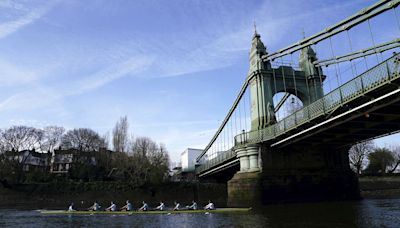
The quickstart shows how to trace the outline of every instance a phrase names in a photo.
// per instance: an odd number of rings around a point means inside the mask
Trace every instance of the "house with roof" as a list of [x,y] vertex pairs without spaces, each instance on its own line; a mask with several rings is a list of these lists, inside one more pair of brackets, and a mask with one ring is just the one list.
[[33,149],[34,150],[30,150],[14,151],[15,150],[5,152],[8,159],[15,161],[22,165],[22,170],[27,172],[30,171],[48,171],[50,167],[51,155],[51,153],[41,153],[37,152]]

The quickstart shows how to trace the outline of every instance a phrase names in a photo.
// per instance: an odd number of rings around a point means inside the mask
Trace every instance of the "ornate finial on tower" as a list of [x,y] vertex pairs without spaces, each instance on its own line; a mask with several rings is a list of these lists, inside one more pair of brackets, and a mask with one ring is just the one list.
[[260,36],[257,31],[256,22],[254,19],[254,25],[253,23],[254,28],[254,32],[253,39],[257,37],[258,38],[260,38]]
[[268,54],[265,46],[261,40],[261,36],[259,35],[257,31],[256,23],[254,20],[254,34],[252,40],[252,46],[250,50],[250,72],[252,72],[256,70],[268,69],[270,68],[270,64],[264,63],[264,62],[261,57]]

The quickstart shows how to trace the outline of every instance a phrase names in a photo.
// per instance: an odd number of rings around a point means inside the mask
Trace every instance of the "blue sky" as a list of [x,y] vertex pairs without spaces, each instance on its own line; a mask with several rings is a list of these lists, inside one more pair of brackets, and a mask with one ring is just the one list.
[[[317,0],[313,1],[297,0],[274,1],[190,0],[164,0],[122,1],[95,0],[23,1],[0,0],[0,128],[21,124],[42,127],[48,125],[59,125],[68,128],[89,127],[103,134],[111,131],[118,118],[127,114],[131,132],[136,136],[148,136],[159,142],[165,143],[174,162],[186,147],[203,148],[215,132],[234,100],[246,76],[248,69],[248,53],[253,32],[253,22],[256,21],[258,30],[269,51],[274,51],[300,40],[303,27],[307,35],[311,35],[373,3],[369,0]],[[380,145],[392,143],[400,137],[396,135],[379,141]]]

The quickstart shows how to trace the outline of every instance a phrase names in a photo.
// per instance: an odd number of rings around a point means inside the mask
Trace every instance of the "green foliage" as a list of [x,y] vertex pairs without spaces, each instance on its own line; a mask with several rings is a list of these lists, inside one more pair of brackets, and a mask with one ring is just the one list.
[[106,179],[116,181],[123,181],[129,185],[129,186],[136,187],[152,184],[159,184],[166,180],[168,174],[169,162],[169,157],[164,145],[160,145],[148,138],[144,137],[140,137],[135,139],[132,144],[131,153],[114,152],[109,155],[100,153],[100,155],[96,157],[98,164],[106,169]]
[[4,181],[5,180],[9,183],[19,183],[24,181],[25,179],[25,174],[22,169],[22,165],[20,164],[18,160],[11,159],[8,157],[3,153],[1,153],[0,156],[0,180]]
[[69,178],[73,180],[92,181],[104,180],[106,176],[106,171],[104,167],[95,165],[80,163],[78,163],[73,165],[71,169],[69,171]]
[[389,167],[391,167],[395,161],[393,154],[389,149],[385,148],[378,148],[368,155],[369,160],[369,164],[365,172],[369,174],[380,174],[382,175],[387,173]]
[[52,180],[52,176],[50,173],[43,171],[41,171],[37,170],[39,171],[31,171],[26,173],[25,183],[41,183],[48,182]]

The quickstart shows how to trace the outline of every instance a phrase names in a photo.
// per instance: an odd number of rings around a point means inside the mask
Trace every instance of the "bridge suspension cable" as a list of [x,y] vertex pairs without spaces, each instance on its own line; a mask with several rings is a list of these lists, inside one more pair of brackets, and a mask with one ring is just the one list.
[[379,63],[379,60],[378,55],[376,50],[376,46],[374,38],[371,27],[369,18],[367,21],[368,22],[368,26],[371,38],[371,40],[373,45],[374,51],[375,49],[375,54],[377,59],[377,63]]
[[263,56],[264,61],[270,61],[280,57],[294,52],[311,45],[316,44],[337,34],[347,30],[373,17],[389,10],[396,7],[400,4],[400,0],[381,0],[375,4],[362,10],[359,12],[332,26],[327,28],[320,32],[304,39],[295,44],[291,45],[276,52]]
[[274,110],[275,113],[279,111],[279,110],[283,105],[289,97],[290,95],[289,93],[285,93],[281,99],[277,104]]
[[347,61],[351,61],[356,59],[361,58],[378,53],[380,53],[396,48],[400,47],[400,38],[397,38],[397,39],[374,46],[364,49],[340,56],[335,56],[329,59],[314,61],[313,64],[317,66],[328,66],[337,63],[339,63]]
[[[273,106],[275,99],[281,99],[274,108],[277,123],[269,123],[267,115],[268,111],[266,101],[257,97],[265,94],[264,86],[254,87],[249,83],[262,84],[264,79],[258,72],[252,72],[247,77],[228,113],[201,155],[196,159],[203,164],[206,160],[208,168],[228,158],[235,158],[234,149],[236,145],[246,144],[251,137],[251,143],[259,142],[256,140],[267,140],[286,131],[292,127],[296,127],[297,121],[306,121],[314,116],[314,112],[319,112],[322,104],[323,113],[329,117],[329,113],[333,113],[332,107],[336,108],[337,99],[341,102],[348,96],[341,85],[348,81],[348,77],[357,78],[361,68],[359,64],[364,62],[368,72],[368,61],[376,56],[378,63],[382,62],[383,52],[400,47],[400,39],[398,38],[390,42],[378,44],[381,40],[375,39],[371,26],[370,19],[392,8],[400,32],[400,23],[396,6],[400,5],[400,0],[382,0],[372,6],[364,9],[352,16],[316,34],[271,54],[266,55],[262,57],[264,62],[276,62],[278,66],[271,69],[273,82],[270,86],[273,95],[283,91],[283,96],[272,97]],[[304,64],[300,61],[301,70],[314,74],[304,77],[305,83],[295,76],[303,74],[294,68],[293,54],[305,51],[312,47],[316,50],[325,44],[329,46],[331,57],[320,60],[313,58]],[[372,47],[353,52],[360,43],[355,42],[350,34],[351,28],[361,23],[367,24],[372,42]],[[312,103],[314,110],[306,106],[289,116],[282,116],[285,110],[279,111],[292,95],[305,100],[308,95],[308,106]],[[348,45],[351,53],[343,54],[340,46],[332,43],[333,36],[346,33]],[[322,99],[317,100],[319,105],[317,108],[315,102],[318,93],[317,88],[319,82],[323,89],[325,83],[329,81],[330,93]],[[249,113],[253,106],[258,113],[265,116],[258,121],[265,129],[253,129],[253,121],[257,121],[257,114]],[[326,72],[332,69],[337,77],[325,81]],[[285,56],[290,54],[290,70],[286,65]],[[370,80],[370,73],[362,73],[364,78]],[[358,79],[351,82],[355,87],[362,79]],[[332,89],[331,84],[336,79],[337,86]],[[327,67],[327,71],[320,71],[323,66]],[[254,92],[256,99],[250,99]],[[290,113],[286,106],[286,114]],[[334,65],[334,69],[328,67]]]
[[[346,30],[346,33],[349,45],[350,51],[352,54],[353,50],[352,43],[350,38],[349,31],[350,30]],[[353,63],[351,59],[350,62],[352,70],[353,76],[354,77],[356,77],[357,73],[357,70],[355,65],[354,62]],[[354,71],[353,69],[354,67]]]
[[293,53],[290,54],[291,58],[291,62],[293,63],[292,68],[292,72],[294,87],[296,88],[295,91],[295,96],[298,97],[298,93],[296,79],[294,67],[293,54]]
[[400,33],[400,23],[396,8],[394,7],[393,9],[396,20],[398,27]]

